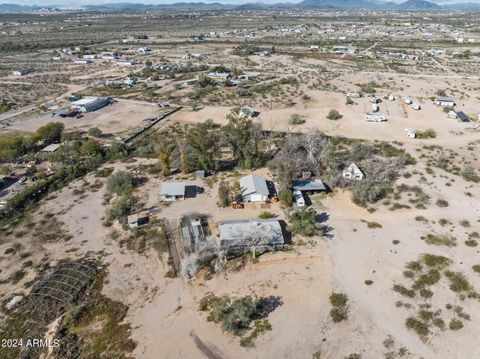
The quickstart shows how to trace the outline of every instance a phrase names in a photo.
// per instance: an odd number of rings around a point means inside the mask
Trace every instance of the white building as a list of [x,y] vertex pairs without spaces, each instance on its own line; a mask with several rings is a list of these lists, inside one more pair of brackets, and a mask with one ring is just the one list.
[[185,192],[186,186],[184,182],[168,182],[162,184],[160,192],[160,196],[162,201],[174,201],[178,199],[184,199],[185,197]]
[[342,173],[343,178],[351,180],[362,180],[364,176],[364,174],[355,163],[351,163]]
[[383,114],[370,112],[366,114],[364,119],[365,119],[366,122],[382,122],[387,121],[387,120]]
[[248,175],[240,178],[240,185],[241,193],[243,201],[248,202],[263,202],[267,200],[269,196],[269,190],[265,179],[259,176],[253,175]]
[[437,97],[434,102],[435,105],[444,107],[447,106],[451,106],[451,107],[455,106],[455,101],[451,98],[447,97],[443,97],[439,96],[441,97]]
[[21,69],[20,69],[13,71],[13,75],[18,76],[23,76],[34,72],[36,71],[32,68],[23,68]]
[[86,97],[74,102],[72,102],[71,107],[74,109],[84,113],[89,112],[91,112],[104,107],[108,105],[109,104],[111,99],[107,97],[95,97],[91,96],[93,97]]
[[92,61],[89,59],[78,59],[74,60],[74,63],[77,64],[81,64],[85,65],[86,64],[90,64]]
[[414,129],[410,128],[407,128],[404,130],[408,138],[415,138],[416,136],[416,131]]

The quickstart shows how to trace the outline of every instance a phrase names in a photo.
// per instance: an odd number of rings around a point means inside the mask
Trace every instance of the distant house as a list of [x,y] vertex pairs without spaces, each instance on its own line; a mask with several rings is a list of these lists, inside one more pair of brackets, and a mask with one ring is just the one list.
[[292,183],[292,188],[294,191],[307,192],[319,192],[326,191],[327,189],[324,183],[319,179],[303,179],[301,180],[293,180]]
[[364,174],[355,163],[351,163],[342,173],[343,178],[351,180],[362,180],[364,176]]
[[412,128],[407,128],[404,130],[408,138],[415,138],[416,136],[416,131]]
[[85,54],[87,55],[83,55],[83,59],[88,59],[92,60],[97,58],[97,55],[95,54]]
[[347,97],[354,98],[360,98],[360,93],[356,92],[348,92],[347,95]]
[[184,84],[190,86],[195,84],[199,81],[198,80],[197,78],[193,78],[191,79],[186,80],[185,79]]
[[319,45],[310,45],[310,50],[319,50]]
[[161,200],[166,201],[174,201],[178,199],[184,199],[185,197],[185,190],[186,186],[184,182],[167,182],[162,184],[161,188],[160,193]]
[[89,96],[73,102],[71,104],[72,109],[85,113],[95,111],[108,105],[113,99],[106,97],[99,97]]
[[387,121],[387,120],[384,115],[379,114],[379,113],[370,112],[366,114],[364,119],[365,119],[366,122],[382,122]]
[[52,153],[56,151],[57,151],[60,146],[60,144],[51,144],[40,150],[43,152]]
[[231,73],[227,72],[209,72],[207,76],[213,79],[224,80],[224,81],[227,80],[232,77]]
[[89,59],[78,59],[74,60],[74,63],[77,64],[81,64],[85,65],[86,64],[90,64],[92,61]]
[[13,71],[13,74],[16,76],[23,76],[28,74],[31,73],[35,72],[35,69],[31,68],[23,68]]
[[462,122],[469,122],[469,117],[462,111],[458,111],[460,112],[456,112],[456,117]]
[[149,47],[145,46],[146,47],[142,47],[137,50],[138,53],[142,55],[146,55],[145,54],[152,51]]
[[283,232],[279,221],[270,219],[268,220],[253,220],[223,221],[219,222],[220,250],[224,251],[227,255],[236,255],[246,253],[253,250],[262,252],[280,250],[283,248],[285,242]]
[[132,66],[137,64],[137,62],[133,60],[117,60],[117,64],[121,66]]
[[455,106],[455,102],[454,99],[448,97],[444,97],[440,96],[441,97],[437,97],[434,102],[435,105],[444,107],[447,106]]
[[241,193],[243,201],[248,202],[263,202],[267,200],[269,196],[269,190],[265,179],[259,176],[253,175],[249,175],[241,178],[239,182],[240,182]]

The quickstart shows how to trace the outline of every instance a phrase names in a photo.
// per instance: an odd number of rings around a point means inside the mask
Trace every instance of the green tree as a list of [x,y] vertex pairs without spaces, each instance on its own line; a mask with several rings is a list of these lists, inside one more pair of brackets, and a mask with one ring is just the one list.
[[107,193],[111,194],[124,195],[130,193],[133,188],[134,181],[133,176],[129,172],[123,171],[118,171],[109,177],[107,181],[106,186]]
[[90,156],[94,156],[101,152],[101,148],[100,144],[96,141],[91,139],[88,139],[82,144],[79,150],[82,155]]
[[37,129],[36,134],[37,139],[47,142],[54,143],[60,142],[62,134],[64,130],[64,124],[59,122],[51,122]]
[[254,164],[254,160],[261,158],[261,126],[254,124],[252,120],[246,116],[241,115],[240,108],[234,108],[227,116],[228,124],[223,127],[223,133],[227,144],[231,147],[234,158],[241,167],[246,168],[251,168]]
[[310,237],[320,233],[320,229],[317,224],[316,219],[316,211],[312,208],[303,208],[302,210],[294,212],[290,216],[288,228],[292,233]]
[[227,183],[222,180],[219,184],[218,191],[218,206],[224,208],[229,206],[230,202],[230,189]]
[[162,171],[162,175],[166,177],[170,175],[171,173],[171,155],[174,149],[175,149],[175,145],[171,144],[167,145],[160,148],[159,153],[159,158],[160,166]]
[[219,153],[219,139],[217,133],[210,129],[210,124],[205,122],[206,123],[201,123],[189,129],[187,136],[187,144],[192,150],[197,167],[206,171],[214,169],[216,159]]

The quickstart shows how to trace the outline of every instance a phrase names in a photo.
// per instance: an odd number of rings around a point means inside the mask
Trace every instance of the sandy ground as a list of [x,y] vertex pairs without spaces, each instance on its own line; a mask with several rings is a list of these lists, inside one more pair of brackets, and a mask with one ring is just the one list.
[[34,132],[40,127],[52,121],[60,122],[64,123],[66,129],[74,129],[86,131],[92,127],[97,127],[105,134],[121,133],[134,128],[138,128],[143,126],[143,120],[157,116],[159,112],[159,108],[156,104],[139,101],[129,100],[119,100],[118,102],[93,112],[87,113],[80,119],[72,118],[64,118],[54,117],[50,114],[31,117],[21,121],[14,122],[8,127],[8,131]]

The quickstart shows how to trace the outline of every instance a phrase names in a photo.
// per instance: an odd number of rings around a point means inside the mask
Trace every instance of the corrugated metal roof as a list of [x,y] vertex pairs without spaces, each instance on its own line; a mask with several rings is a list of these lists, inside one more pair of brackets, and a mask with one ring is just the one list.
[[296,180],[292,181],[292,184],[293,190],[304,191],[313,191],[326,190],[326,187],[322,181],[318,179],[310,180],[312,179],[308,179],[306,180]]
[[221,245],[224,246],[228,246],[230,242],[235,245],[250,244],[260,245],[263,244],[284,244],[284,239],[282,230],[278,220],[268,219],[270,220],[251,220],[223,221],[219,222],[219,230]]
[[248,195],[254,193],[259,193],[268,196],[269,192],[265,179],[261,177],[254,175],[248,175],[241,178],[239,182],[240,182],[240,186],[242,195]]
[[42,149],[42,152],[53,152],[57,150],[60,146],[60,144],[51,144]]
[[161,195],[172,196],[184,196],[185,194],[185,186],[186,186],[184,182],[167,182],[162,184],[160,192]]

